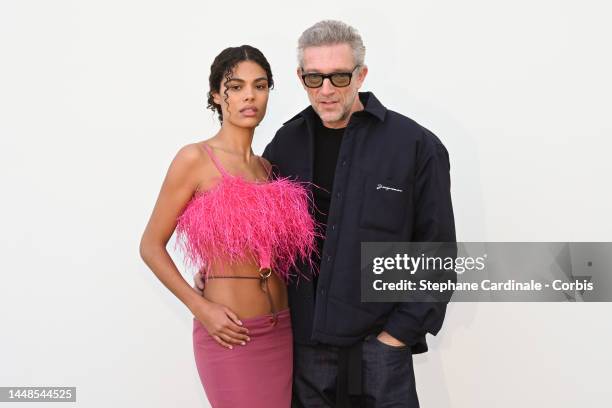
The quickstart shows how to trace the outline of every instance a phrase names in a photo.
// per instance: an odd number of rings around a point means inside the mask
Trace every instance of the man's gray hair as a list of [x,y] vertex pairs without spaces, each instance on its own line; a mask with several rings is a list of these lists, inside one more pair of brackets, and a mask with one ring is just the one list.
[[363,44],[361,36],[355,28],[341,21],[333,20],[322,20],[304,31],[298,40],[298,62],[301,68],[303,65],[303,59],[304,49],[310,47],[339,44],[349,44],[353,52],[355,64],[363,66],[365,55],[365,47]]

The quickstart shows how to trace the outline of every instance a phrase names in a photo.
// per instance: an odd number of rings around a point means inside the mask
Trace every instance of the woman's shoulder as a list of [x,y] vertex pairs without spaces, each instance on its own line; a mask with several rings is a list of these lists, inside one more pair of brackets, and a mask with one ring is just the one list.
[[208,188],[216,177],[216,170],[209,155],[206,153],[204,145],[205,141],[200,141],[187,144],[179,148],[172,162],[171,167],[182,173],[184,177],[192,179],[197,183],[196,191]]
[[182,166],[190,168],[206,166],[213,164],[210,156],[206,153],[204,143],[207,141],[196,142],[190,143],[181,147],[177,152],[173,161]]

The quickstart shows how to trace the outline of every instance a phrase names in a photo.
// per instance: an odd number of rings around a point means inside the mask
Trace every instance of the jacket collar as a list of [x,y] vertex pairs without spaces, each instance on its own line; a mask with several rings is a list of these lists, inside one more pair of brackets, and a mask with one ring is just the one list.
[[[364,112],[373,116],[379,120],[384,121],[386,116],[387,108],[376,98],[372,92],[359,92],[359,98],[364,106],[364,110],[358,112]],[[311,105],[309,106],[283,124],[284,125],[302,117],[307,121],[311,123],[316,120],[317,115]]]

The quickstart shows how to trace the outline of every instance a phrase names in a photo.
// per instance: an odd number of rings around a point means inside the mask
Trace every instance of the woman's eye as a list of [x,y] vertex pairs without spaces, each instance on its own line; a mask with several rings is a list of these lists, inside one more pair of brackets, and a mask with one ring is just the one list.
[[230,86],[230,89],[233,90],[237,91],[241,89],[241,86],[239,85],[233,85],[235,86]]

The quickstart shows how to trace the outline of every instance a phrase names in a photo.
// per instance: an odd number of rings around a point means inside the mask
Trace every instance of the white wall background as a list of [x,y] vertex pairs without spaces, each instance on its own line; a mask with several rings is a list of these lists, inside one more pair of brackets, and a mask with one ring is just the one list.
[[[272,2],[0,0],[0,254],[0,386],[76,385],[79,407],[207,407],[193,360],[190,312],[161,285],[138,257],[138,242],[171,159],[182,145],[210,137],[217,129],[212,113],[204,109],[210,63],[221,48],[249,43],[262,49],[272,64],[276,82],[266,119],[256,133],[254,149],[259,154],[281,124],[308,103],[294,73],[296,40],[303,29],[323,18],[339,18],[357,27],[364,37],[370,71],[364,89],[373,91],[390,108],[406,114],[437,133],[450,152],[458,240],[469,241],[612,241],[610,178],[612,174],[610,108],[612,91],[609,17],[612,7],[606,1],[474,1],[350,2],[346,1]],[[414,357],[422,407],[606,407],[612,395],[609,381],[612,304],[491,304],[451,304],[444,330],[430,341],[430,353]]]

